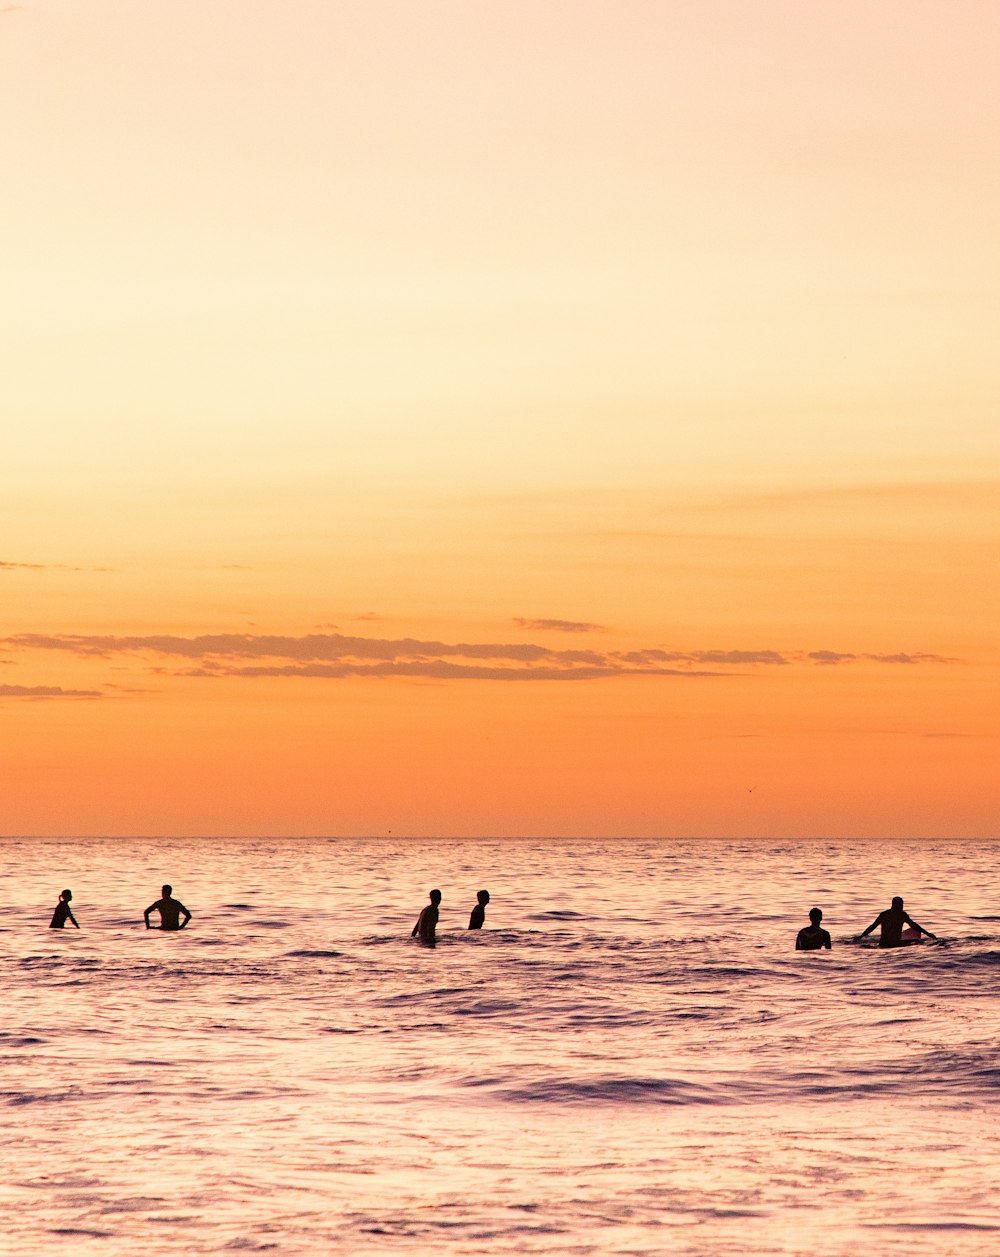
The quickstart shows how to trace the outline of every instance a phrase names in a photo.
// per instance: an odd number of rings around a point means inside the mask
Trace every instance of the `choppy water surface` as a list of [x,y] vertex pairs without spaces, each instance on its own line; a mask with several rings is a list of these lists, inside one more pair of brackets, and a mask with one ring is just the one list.
[[[1000,970],[1000,844],[661,841],[17,840],[0,841],[0,1199],[9,1254],[324,1253],[781,1254],[878,1252],[993,1257],[1000,1249],[1000,1219],[993,1194],[1000,1161],[997,981]],[[941,941],[886,953],[848,943],[896,894]],[[141,913],[166,880],[195,915],[189,930],[175,935],[143,930]],[[439,947],[421,948],[408,933],[431,885],[444,890]],[[835,938],[832,954],[795,954],[793,936],[815,902]],[[62,887],[71,886],[81,932],[45,929]],[[480,885],[493,894],[483,934],[464,930]]]

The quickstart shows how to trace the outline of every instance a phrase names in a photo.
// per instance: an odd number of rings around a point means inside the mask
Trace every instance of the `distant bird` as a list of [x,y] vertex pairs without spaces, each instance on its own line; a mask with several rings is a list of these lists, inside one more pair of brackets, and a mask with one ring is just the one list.
[[752,793],[755,789],[755,787],[748,787],[744,788],[746,789],[748,793]]

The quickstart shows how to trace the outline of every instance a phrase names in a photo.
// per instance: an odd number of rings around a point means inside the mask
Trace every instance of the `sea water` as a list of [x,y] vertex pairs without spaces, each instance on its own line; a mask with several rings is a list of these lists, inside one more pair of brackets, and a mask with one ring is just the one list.
[[[560,1254],[925,1254],[993,1257],[1000,1249],[999,1120],[1000,843],[646,840],[136,840],[0,840],[0,1250],[7,1254],[339,1253]],[[887,952],[850,943],[895,894],[938,941]],[[175,934],[144,930],[142,914],[166,881],[193,913],[189,929]],[[409,938],[417,914],[435,885],[443,890],[439,945],[432,950]],[[817,904],[835,940],[832,953],[795,953],[793,936]],[[46,929],[60,889],[71,887],[80,931]],[[493,896],[482,933],[465,930],[478,888]]]

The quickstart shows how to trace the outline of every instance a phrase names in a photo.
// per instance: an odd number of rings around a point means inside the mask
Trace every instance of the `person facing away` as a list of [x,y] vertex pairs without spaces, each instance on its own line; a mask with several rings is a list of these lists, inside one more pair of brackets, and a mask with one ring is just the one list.
[[490,896],[488,891],[484,889],[477,892],[477,903],[472,910],[469,922],[468,929],[472,930],[477,929],[482,929],[485,921],[485,912],[486,906],[490,901]]
[[64,889],[60,894],[49,928],[65,928],[68,919],[78,929],[80,928],[69,906],[72,899],[72,890]]
[[881,912],[871,924],[858,937],[858,941],[869,935],[876,927],[880,927],[880,937],[879,946],[883,948],[899,946],[903,945],[903,930],[904,924],[910,927],[907,933],[909,942],[923,934],[930,938],[938,937],[915,922],[904,910],[902,897],[896,896],[892,899],[890,908]]
[[832,946],[830,933],[821,927],[823,912],[817,907],[813,907],[809,912],[810,925],[799,930],[796,938],[795,949],[804,951],[824,949],[830,950]]
[[436,941],[436,928],[439,917],[439,905],[442,898],[442,892],[438,889],[432,889],[429,894],[430,903],[423,908],[411,933],[411,937],[418,937],[420,941],[433,946]]
[[[175,931],[185,928],[191,918],[191,913],[180,901],[172,898],[172,885],[166,884],[162,886],[162,897],[144,910],[145,925],[147,929],[154,928],[150,924],[150,913],[158,910],[161,920],[160,929],[167,931]],[[184,920],[180,920],[182,913]]]

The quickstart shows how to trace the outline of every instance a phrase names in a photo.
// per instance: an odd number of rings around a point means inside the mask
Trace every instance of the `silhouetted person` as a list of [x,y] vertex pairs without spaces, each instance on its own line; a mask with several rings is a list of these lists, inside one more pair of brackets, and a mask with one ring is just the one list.
[[[154,910],[159,912],[161,920],[160,929],[167,931],[175,931],[185,928],[191,918],[191,913],[180,901],[172,898],[172,886],[165,884],[162,888],[162,898],[151,905],[144,912],[146,929],[157,928],[150,926],[149,916]],[[182,913],[184,920],[180,920]]]
[[436,943],[436,928],[439,917],[439,911],[438,907],[442,898],[442,892],[438,889],[432,889],[429,894],[430,903],[423,908],[411,933],[411,937],[417,937],[423,942],[432,946]]
[[490,901],[490,896],[488,891],[484,889],[477,892],[477,904],[472,910],[469,922],[468,929],[473,930],[482,929],[485,921],[485,912],[486,906]]
[[60,894],[49,927],[53,929],[64,928],[68,919],[78,930],[79,926],[69,906],[72,899],[72,890],[64,889]]
[[814,907],[809,912],[810,925],[802,928],[797,935],[794,949],[806,951],[824,949],[830,950],[832,946],[830,933],[821,927],[823,913],[818,907]]
[[904,911],[902,896],[894,896],[890,908],[880,913],[875,920],[858,936],[859,940],[869,935],[876,927],[880,927],[880,939],[879,946],[883,948],[899,946],[903,945],[903,928],[905,923],[916,935],[910,934],[908,941],[923,934],[930,938],[938,937],[918,924]]

